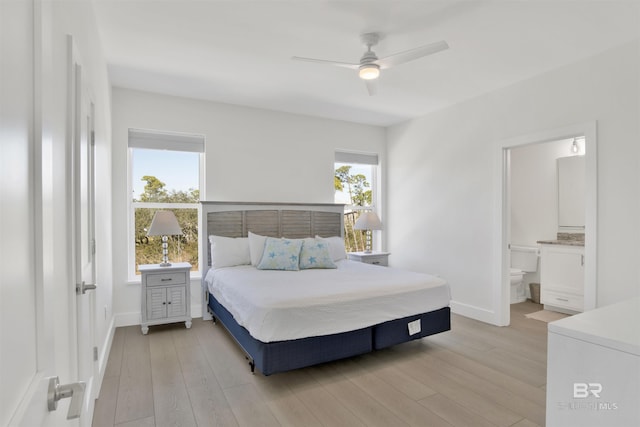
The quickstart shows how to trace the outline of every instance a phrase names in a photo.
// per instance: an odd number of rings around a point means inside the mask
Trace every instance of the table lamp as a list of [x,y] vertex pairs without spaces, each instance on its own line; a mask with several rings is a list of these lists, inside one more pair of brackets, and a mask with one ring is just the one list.
[[371,253],[372,241],[372,235],[371,230],[382,230],[382,224],[378,216],[373,212],[363,212],[356,221],[354,225],[354,229],[361,230],[366,230],[366,240],[365,253]]
[[159,210],[155,212],[150,228],[147,233],[147,236],[162,236],[162,240],[163,262],[159,264],[162,267],[168,267],[172,265],[168,261],[168,235],[181,235],[182,231],[176,218],[174,213],[171,211]]

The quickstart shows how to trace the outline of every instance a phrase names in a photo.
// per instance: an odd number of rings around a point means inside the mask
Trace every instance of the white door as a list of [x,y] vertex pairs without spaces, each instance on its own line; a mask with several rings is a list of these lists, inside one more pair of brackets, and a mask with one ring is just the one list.
[[[51,35],[51,3],[39,0],[0,3],[0,259],[2,275],[0,281],[0,426],[78,426],[78,419],[67,420],[72,403],[78,403],[78,410],[87,424],[87,399],[78,383],[84,333],[77,331],[86,312],[78,307],[85,302],[76,296],[75,275],[73,200],[75,189],[73,154],[73,116],[58,108],[73,91],[66,85],[70,79],[56,79],[53,41]],[[73,398],[60,399],[55,410],[50,410],[48,405],[49,385],[53,377],[58,377],[62,387],[73,391]]]
[[[49,411],[47,405],[49,377],[58,375],[63,384],[69,383],[76,374],[70,371],[70,330],[75,330],[69,308],[76,295],[69,281],[69,258],[65,249],[66,223],[56,224],[56,220],[67,213],[68,202],[64,164],[55,166],[52,124],[47,118],[52,116],[53,71],[41,60],[51,54],[52,49],[41,32],[45,6],[37,0],[15,2],[0,1],[0,255],[1,270],[0,303],[0,425],[22,426],[75,425],[66,421],[69,398],[61,401],[57,411]],[[62,190],[55,184],[62,184]]]
[[72,153],[73,165],[72,176],[73,194],[72,201],[73,209],[72,222],[74,265],[74,280],[77,298],[76,305],[78,371],[78,380],[85,384],[85,393],[80,420],[80,426],[90,426],[97,391],[94,385],[97,360],[94,331],[95,327],[95,285],[94,178],[94,148],[93,107],[83,75],[82,66],[71,36],[68,36],[68,47],[70,60],[69,69],[73,90],[69,113],[72,118],[73,132],[73,144]]

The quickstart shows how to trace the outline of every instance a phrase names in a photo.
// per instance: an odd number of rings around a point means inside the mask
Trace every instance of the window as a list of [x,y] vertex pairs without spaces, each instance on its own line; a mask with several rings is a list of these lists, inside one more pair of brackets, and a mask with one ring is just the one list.
[[161,209],[173,211],[183,232],[181,236],[168,236],[169,262],[188,262],[192,264],[192,271],[199,271],[199,250],[198,237],[200,188],[202,180],[201,167],[204,148],[204,136],[136,130],[129,129],[130,196],[129,229],[129,276],[133,279],[139,275],[138,264],[156,264],[162,261],[161,236],[147,236],[147,232],[156,211]]
[[366,232],[362,230],[355,230],[353,227],[361,212],[371,210],[376,211],[376,186],[378,171],[378,154],[370,154],[343,152],[335,152],[335,173],[334,177],[335,203],[345,203],[345,244],[347,251],[364,251],[366,241]]

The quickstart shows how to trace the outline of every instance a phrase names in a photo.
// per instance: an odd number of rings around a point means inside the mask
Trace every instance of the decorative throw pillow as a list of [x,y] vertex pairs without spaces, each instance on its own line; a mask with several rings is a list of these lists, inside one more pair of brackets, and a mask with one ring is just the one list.
[[211,235],[209,239],[211,246],[211,264],[212,268],[219,268],[250,264],[249,242],[247,238],[233,238]]
[[327,243],[319,239],[308,238],[310,239],[304,239],[300,254],[300,269],[335,269],[337,267],[333,261],[330,253],[328,243]]
[[324,238],[324,237],[317,236],[315,238],[328,243],[329,250],[331,257],[334,262],[347,258],[344,240],[342,237],[338,236]]
[[286,270],[295,271],[299,270],[299,257],[302,244],[302,240],[292,239],[280,239],[267,237],[262,258],[256,268],[263,270]]
[[262,258],[264,250],[267,237],[262,235],[255,234],[250,231],[249,230],[248,234],[250,254],[251,265],[256,266],[259,264]]

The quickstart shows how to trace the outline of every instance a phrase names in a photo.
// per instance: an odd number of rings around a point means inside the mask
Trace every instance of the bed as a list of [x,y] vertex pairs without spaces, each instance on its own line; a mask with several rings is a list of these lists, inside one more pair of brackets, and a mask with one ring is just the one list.
[[[264,376],[362,354],[444,331],[450,330],[449,285],[443,280],[433,276],[351,261],[338,255],[344,227],[342,205],[326,204],[298,204],[202,202],[201,249],[208,261],[202,270],[203,319],[211,319],[225,327],[245,353],[252,372],[257,368]],[[270,244],[294,242],[305,248],[317,243],[322,250],[331,248],[329,268],[308,268],[295,271],[264,269],[258,258],[244,262],[226,261],[237,254],[241,257],[254,257],[256,244],[263,242],[255,236],[268,240],[267,253]],[[220,261],[220,247],[225,249],[224,262]],[[255,250],[247,255],[249,240]]]

